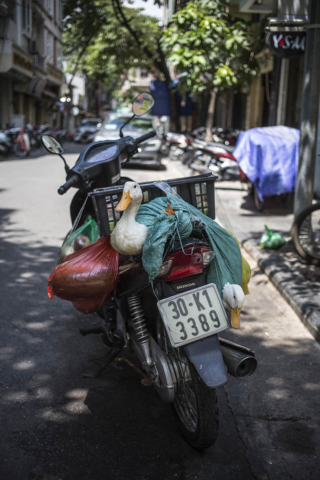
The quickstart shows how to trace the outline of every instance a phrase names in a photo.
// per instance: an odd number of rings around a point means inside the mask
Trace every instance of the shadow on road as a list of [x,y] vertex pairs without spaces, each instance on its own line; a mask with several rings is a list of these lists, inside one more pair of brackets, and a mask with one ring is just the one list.
[[[309,353],[314,347],[310,339],[289,338],[285,344],[270,346],[261,335],[258,319],[246,311],[246,322],[256,323],[257,327],[250,336],[242,338],[244,344],[255,349],[260,365],[256,375],[247,382],[241,383],[231,379],[227,387],[219,389],[221,429],[216,446],[203,453],[196,452],[187,445],[180,435],[170,406],[163,403],[152,388],[143,386],[138,372],[123,361],[115,361],[100,378],[84,379],[81,374],[86,371],[91,357],[104,355],[105,347],[97,336],[85,338],[78,335],[78,326],[97,321],[96,315],[86,317],[75,311],[69,303],[56,299],[49,301],[46,290],[47,278],[55,263],[58,249],[39,242],[28,246],[23,240],[24,232],[12,239],[12,210],[0,209],[0,228],[3,237],[0,244],[1,279],[0,288],[2,300],[0,331],[0,353],[2,361],[1,390],[1,454],[0,477],[4,479],[29,480],[59,479],[66,480],[110,479],[117,480],[216,479],[242,479],[266,478],[253,476],[252,468],[265,474],[264,457],[259,450],[259,444],[268,429],[273,429],[277,442],[276,448],[287,457],[287,468],[292,471],[297,463],[308,472],[318,473],[320,463],[313,459],[305,464],[305,453],[317,455],[318,435],[311,400],[319,394],[319,358],[311,369]],[[249,426],[257,424],[262,431],[257,431],[257,451],[248,451],[244,444]],[[294,369],[297,364],[305,366],[302,377],[295,375]],[[299,398],[292,398],[292,384],[298,384]],[[228,337],[237,341],[236,333],[228,333]],[[231,402],[238,406],[231,409]]]

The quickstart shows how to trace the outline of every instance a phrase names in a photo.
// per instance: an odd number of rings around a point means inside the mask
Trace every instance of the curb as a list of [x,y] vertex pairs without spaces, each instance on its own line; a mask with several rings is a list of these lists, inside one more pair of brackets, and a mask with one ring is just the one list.
[[257,263],[283,297],[292,308],[316,340],[320,343],[320,299],[316,298],[314,285],[309,280],[305,279],[301,280],[301,276],[297,275],[281,257],[281,256],[273,251],[260,249],[254,241],[249,239],[242,242],[242,246]]

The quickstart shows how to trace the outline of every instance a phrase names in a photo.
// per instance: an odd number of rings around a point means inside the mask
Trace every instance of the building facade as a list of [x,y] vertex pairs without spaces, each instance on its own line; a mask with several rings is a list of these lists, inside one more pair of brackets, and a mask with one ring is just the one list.
[[23,126],[28,123],[35,124],[47,123],[53,126],[59,124],[61,114],[58,104],[60,97],[60,88],[63,82],[62,63],[62,0],[21,0],[17,2],[10,0],[2,0],[0,7],[0,128],[5,128],[6,124],[15,124],[15,126]]

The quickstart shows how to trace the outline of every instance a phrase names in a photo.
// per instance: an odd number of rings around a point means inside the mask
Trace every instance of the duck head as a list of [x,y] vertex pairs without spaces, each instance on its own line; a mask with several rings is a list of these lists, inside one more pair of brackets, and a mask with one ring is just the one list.
[[227,283],[224,287],[222,291],[223,299],[224,304],[227,310],[231,311],[231,326],[236,329],[236,328],[240,328],[240,313],[245,299],[245,295],[242,289],[239,285],[235,284],[231,284]]
[[138,183],[131,181],[129,181],[125,183],[122,196],[120,200],[120,201],[115,209],[118,212],[126,210],[130,203],[135,203],[140,205],[142,200],[142,191]]

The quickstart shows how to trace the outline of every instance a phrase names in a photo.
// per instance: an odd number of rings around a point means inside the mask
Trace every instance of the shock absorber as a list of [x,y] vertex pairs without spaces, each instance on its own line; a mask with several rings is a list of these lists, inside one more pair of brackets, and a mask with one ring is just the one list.
[[140,298],[138,295],[133,295],[128,298],[128,304],[130,312],[132,323],[133,329],[136,337],[143,351],[146,363],[149,367],[153,365],[153,361],[150,354],[149,338],[149,334],[147,329]]

